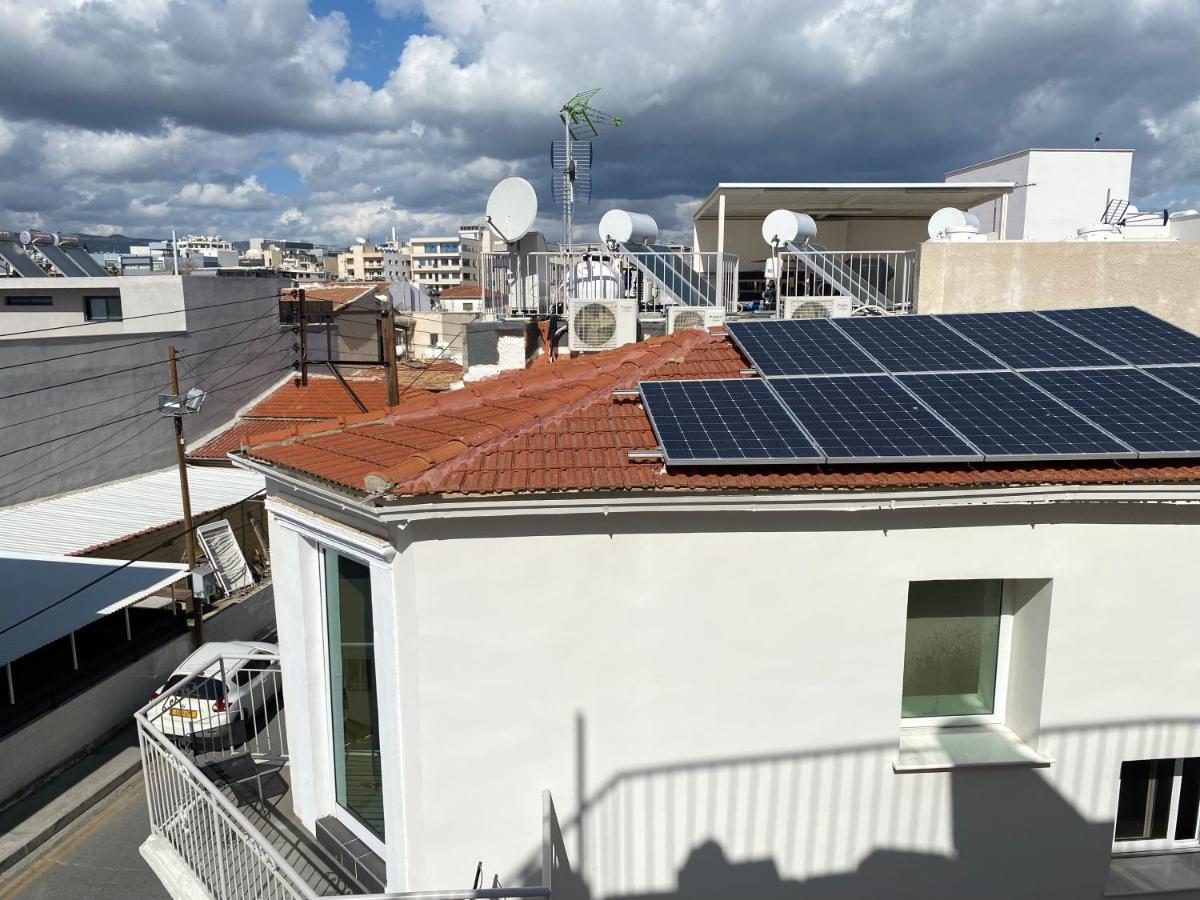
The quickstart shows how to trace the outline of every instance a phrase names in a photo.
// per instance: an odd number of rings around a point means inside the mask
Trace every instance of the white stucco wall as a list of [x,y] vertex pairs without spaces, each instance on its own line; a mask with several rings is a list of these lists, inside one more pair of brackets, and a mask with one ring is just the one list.
[[[1200,510],[1190,507],[1098,504],[845,512],[730,512],[623,513],[413,522],[395,533],[391,577],[374,579],[385,764],[389,822],[389,842],[390,890],[460,886],[478,858],[510,885],[539,851],[539,790],[551,787],[572,849],[595,895],[673,896],[678,882],[726,883],[729,896],[758,894],[793,879],[819,896],[1017,896],[1100,897],[1107,873],[1117,775],[1122,759],[1200,754],[1200,657],[1193,651]],[[1045,675],[1035,740],[1056,762],[1047,770],[980,769],[901,775],[892,770],[898,736],[906,602],[909,581],[952,578],[1052,579]],[[296,810],[311,815],[330,805],[322,780],[320,715],[296,707],[325,704],[317,670],[324,651],[310,621],[303,538],[272,529],[292,747],[301,731],[316,749],[293,757]],[[590,802],[579,860],[576,783],[582,776]],[[583,777],[576,762],[576,716],[585,726]],[[284,615],[282,603],[304,606],[303,615]]]

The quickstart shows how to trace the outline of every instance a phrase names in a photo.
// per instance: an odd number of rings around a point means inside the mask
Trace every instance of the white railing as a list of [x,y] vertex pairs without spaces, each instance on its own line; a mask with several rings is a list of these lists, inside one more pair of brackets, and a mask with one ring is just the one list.
[[738,258],[735,254],[676,250],[633,249],[626,251],[592,246],[563,251],[538,252],[521,255],[502,253],[484,253],[482,267],[485,305],[488,311],[507,316],[540,316],[565,313],[570,299],[636,299],[642,311],[662,310],[674,305],[722,307],[731,313],[737,309]]
[[778,253],[778,277],[776,281],[776,297],[778,308],[782,310],[786,300],[796,298],[845,296],[851,297],[855,307],[867,306],[876,307],[888,313],[913,313],[916,256],[915,251],[832,251],[813,249],[802,249]]
[[[214,900],[317,900],[321,895],[298,874],[264,835],[205,773],[238,756],[255,764],[240,782],[246,790],[261,792],[256,765],[267,761],[282,764],[287,760],[286,735],[277,713],[283,702],[279,657],[260,655],[251,657],[224,657],[204,672],[198,672],[172,686],[136,713],[151,832],[169,843]],[[553,802],[547,790],[543,795],[542,885],[524,887],[350,895],[359,900],[503,900],[507,898],[549,898],[554,877],[564,885],[573,883]],[[222,710],[214,710],[214,698],[221,693],[214,681],[214,675],[230,687]],[[257,674],[240,677],[251,661]],[[557,895],[571,900],[568,890]]]

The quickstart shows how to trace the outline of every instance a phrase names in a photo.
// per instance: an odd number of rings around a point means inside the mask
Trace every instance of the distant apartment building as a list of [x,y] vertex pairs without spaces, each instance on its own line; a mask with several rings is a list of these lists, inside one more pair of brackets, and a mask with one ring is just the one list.
[[482,226],[460,226],[458,236],[443,236],[415,237],[410,240],[412,281],[428,289],[438,290],[459,285],[465,282],[479,282],[481,278],[481,255],[489,249],[487,239]]
[[349,280],[384,280],[383,249],[367,243],[358,243],[337,255],[337,278]]

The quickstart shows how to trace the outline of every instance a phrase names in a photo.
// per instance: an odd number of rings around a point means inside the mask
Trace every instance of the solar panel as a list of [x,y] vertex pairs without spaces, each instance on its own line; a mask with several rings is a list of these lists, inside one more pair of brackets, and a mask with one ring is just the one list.
[[1050,320],[1068,328],[1126,361],[1136,365],[1148,365],[1182,363],[1200,363],[1200,338],[1135,307],[1110,307],[1048,311],[1041,314]]
[[1126,457],[1135,455],[1128,448],[1039,390],[1020,375],[1012,372],[969,372],[908,375],[898,376],[899,380],[990,459],[1033,459],[1051,457]]
[[837,319],[835,324],[891,372],[912,372],[966,370],[994,370],[1003,368],[1002,364],[979,349],[932,316],[881,316]]
[[1146,371],[1155,378],[1166,382],[1179,390],[1183,391],[1196,399],[1200,401],[1200,366],[1174,366],[1170,367],[1157,367]]
[[1200,455],[1200,404],[1137,369],[1126,368],[1097,370],[1029,372],[1026,377],[1143,455]]
[[664,244],[639,245],[620,243],[620,247],[632,262],[649,275],[684,305],[695,306],[715,305],[715,287],[708,277],[695,271],[682,257]]
[[38,245],[38,250],[66,277],[80,277],[88,274],[73,260],[66,254],[63,248],[55,245]]
[[643,402],[667,462],[718,464],[775,463],[821,463],[825,459],[787,413],[780,400],[771,393],[765,382],[750,379],[641,382]]
[[1123,365],[1122,360],[1034,312],[1006,312],[1000,313],[951,314],[936,317],[1014,369],[1086,367]]
[[770,384],[812,437],[830,462],[933,460],[980,460],[981,455],[887,374],[831,378],[783,378],[770,380]]
[[108,277],[110,273],[102,266],[85,250],[81,247],[64,247],[64,252],[87,276],[98,277]]
[[731,322],[726,324],[726,330],[754,367],[763,377],[821,374],[867,374],[882,373],[883,369],[827,319],[812,320],[780,320]]
[[10,241],[0,241],[0,262],[8,262],[18,274],[25,277],[47,277],[46,273],[25,253],[17,243]]

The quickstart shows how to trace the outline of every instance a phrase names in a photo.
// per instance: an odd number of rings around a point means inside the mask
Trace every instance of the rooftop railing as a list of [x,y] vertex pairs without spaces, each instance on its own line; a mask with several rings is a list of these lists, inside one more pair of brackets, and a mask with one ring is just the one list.
[[[273,845],[271,838],[252,822],[234,800],[263,794],[263,772],[287,763],[286,733],[278,713],[284,702],[279,657],[258,655],[244,657],[228,656],[172,685],[135,714],[140,743],[151,833],[165,841],[214,900],[312,900],[326,895],[312,886]],[[563,884],[571,883],[570,868],[551,794],[543,791],[542,877],[541,885],[375,894],[336,892],[360,900],[503,900],[507,898],[550,898],[556,875]],[[213,778],[217,772],[234,799]]]
[[571,300],[635,299],[643,311],[661,311],[674,305],[720,307],[731,313],[737,309],[738,257],[731,253],[699,252],[632,247],[628,250],[592,246],[563,251],[536,252],[527,254],[487,253],[482,258],[482,279],[488,311],[498,315],[517,316],[564,315]]
[[803,305],[786,301],[806,298],[848,297],[854,307],[874,307],[878,311],[903,314],[914,311],[916,251],[833,251],[811,248],[778,253],[777,301],[781,316],[789,309],[801,309]]

